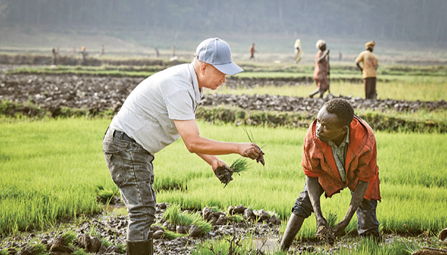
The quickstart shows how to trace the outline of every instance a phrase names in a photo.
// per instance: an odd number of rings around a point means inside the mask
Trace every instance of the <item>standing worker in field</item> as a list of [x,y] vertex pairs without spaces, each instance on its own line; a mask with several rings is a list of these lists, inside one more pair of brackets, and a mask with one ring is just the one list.
[[329,76],[329,50],[326,51],[326,42],[323,40],[318,40],[316,44],[316,48],[320,50],[316,54],[315,60],[314,79],[318,88],[318,89],[309,95],[311,98],[318,93],[320,94],[320,98],[323,98],[324,93],[329,89],[328,74]]
[[209,164],[217,177],[223,182],[228,183],[231,179],[229,167],[215,155],[219,155],[235,153],[254,159],[264,164],[263,152],[255,143],[238,143],[214,141],[201,136],[195,119],[195,113],[205,88],[214,90],[224,83],[226,75],[233,75],[244,70],[232,61],[230,47],[226,42],[218,38],[203,40],[197,48],[192,64],[183,64],[172,67],[155,74],[144,80],[132,91],[111,123],[104,137],[103,144],[103,149],[106,162],[113,180],[118,187],[129,213],[129,223],[127,233],[127,254],[153,254],[153,242],[150,227],[155,221],[156,196],[153,188],[154,176],[152,162],[156,153],[181,137],[189,152],[196,154]]
[[81,58],[80,65],[85,65],[86,63],[86,55],[87,57],[86,47],[84,46],[82,46],[81,51]]
[[252,44],[249,49],[250,55],[250,60],[251,60],[255,58],[254,55],[256,51],[255,48],[255,43],[252,43]]
[[[366,122],[355,115],[353,108],[345,99],[332,99],[324,104],[320,110],[315,121],[310,126],[304,140],[304,150],[301,164],[306,177],[304,189],[300,194],[293,207],[281,244],[281,248],[284,252],[289,249],[304,220],[314,212],[317,222],[317,236],[333,240],[337,236],[341,236],[357,210],[358,232],[361,237],[372,237],[380,240],[379,225],[376,215],[377,201],[381,201],[379,183],[380,183],[377,162],[377,150],[374,132]],[[323,216],[320,205],[320,196],[324,193],[327,198],[347,187],[351,190],[352,198],[345,217],[333,229],[329,228],[327,221]]]
[[294,46],[295,58],[295,63],[298,63],[301,59],[302,54],[303,54],[301,46],[301,40],[299,39],[298,38],[295,42]]
[[[372,53],[375,45],[375,41],[371,41],[365,44],[366,50],[360,53],[356,60],[356,64],[363,74],[364,83],[365,97],[367,99],[377,99],[376,84],[377,70],[379,66],[377,57]],[[359,64],[362,63],[362,66]]]

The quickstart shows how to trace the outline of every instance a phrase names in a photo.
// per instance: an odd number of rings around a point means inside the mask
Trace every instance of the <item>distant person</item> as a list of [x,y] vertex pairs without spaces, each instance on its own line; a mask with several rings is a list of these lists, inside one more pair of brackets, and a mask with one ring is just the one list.
[[157,47],[154,48],[155,53],[155,57],[158,58],[160,55],[159,51]]
[[254,55],[256,51],[255,48],[255,43],[252,43],[252,44],[249,49],[250,56],[250,60],[254,60],[255,56]]
[[[355,115],[353,107],[345,99],[332,99],[324,104],[316,118],[310,126],[304,139],[303,154],[301,163],[306,178],[304,189],[299,195],[295,203],[281,242],[281,251],[287,251],[301,227],[305,219],[314,213],[317,221],[317,236],[327,233],[332,237],[343,236],[345,229],[350,222],[355,212],[357,212],[357,232],[362,237],[371,237],[380,242],[379,223],[376,216],[377,201],[381,201],[379,185],[379,169],[377,165],[377,147],[374,133],[370,126],[362,119]],[[332,229],[329,228],[328,223],[321,212],[320,197],[324,192],[326,197],[330,197],[347,187],[351,192],[351,200],[349,205],[346,204],[347,212],[343,219]]]
[[[376,83],[377,71],[379,66],[377,57],[372,53],[375,45],[375,41],[371,41],[365,44],[366,50],[360,53],[356,60],[356,64],[363,74],[364,83],[365,97],[367,99],[377,99]],[[362,63],[362,66],[359,64]]]
[[323,40],[318,40],[315,47],[319,50],[316,54],[315,60],[314,79],[318,89],[309,95],[311,98],[318,93],[320,94],[320,98],[323,98],[324,93],[328,90],[329,86],[328,80],[329,70],[329,50],[326,51],[326,42]]
[[103,56],[105,53],[104,45],[101,45],[100,54],[100,56]]
[[80,65],[85,65],[86,63],[86,55],[87,57],[86,47],[84,46],[82,46],[80,54],[81,54],[81,58]]
[[303,54],[301,46],[301,40],[299,39],[298,38],[295,42],[294,46],[295,58],[295,63],[298,63],[301,59],[302,54]]
[[340,50],[339,55],[339,61],[342,61],[342,52]]
[[201,100],[205,88],[214,90],[224,83],[227,75],[233,75],[244,70],[233,62],[229,45],[224,41],[218,38],[210,38],[200,43],[196,50],[195,56],[192,63],[176,65],[152,75],[140,83],[129,95],[106,131],[103,141],[103,150],[106,162],[113,180],[118,187],[129,212],[129,220],[127,232],[127,254],[153,254],[153,242],[150,227],[155,221],[156,203],[156,195],[153,188],[154,178],[153,165],[154,155],[181,137],[189,152],[196,154],[210,165],[217,178],[222,182],[227,183],[231,180],[230,170],[226,163],[219,159],[216,155],[239,154],[244,157],[248,157],[264,164],[263,152],[255,143],[244,143],[222,142],[201,137],[195,117],[196,110]]
[[57,65],[58,53],[54,47],[52,50],[52,65]]

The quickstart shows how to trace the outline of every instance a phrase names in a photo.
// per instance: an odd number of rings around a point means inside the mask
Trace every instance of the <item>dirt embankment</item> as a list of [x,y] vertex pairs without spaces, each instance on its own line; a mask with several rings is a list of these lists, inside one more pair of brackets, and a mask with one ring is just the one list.
[[[0,101],[7,100],[18,103],[31,102],[47,109],[67,107],[94,109],[95,111],[114,110],[119,109],[126,98],[129,94],[144,78],[95,76],[61,75],[25,75],[16,74],[12,75],[0,75]],[[314,113],[319,110],[325,100],[308,98],[268,95],[237,95],[215,94],[205,94],[201,104],[205,106],[213,106],[217,107],[223,105],[235,106],[242,109],[253,110],[291,112],[305,112]],[[399,111],[416,111],[423,108],[430,110],[447,109],[447,102],[443,100],[433,102],[396,100],[390,99],[372,101],[359,98],[345,97],[352,104],[355,109],[368,109],[381,111],[392,109]],[[227,81],[232,84],[238,84],[238,82],[250,83],[257,83],[257,80],[246,80],[237,79]]]
[[[130,66],[170,66],[175,65],[182,62],[176,61],[164,61],[160,59],[149,59],[151,58],[143,59],[110,59],[106,58],[94,57],[87,56],[85,62],[82,63],[82,65],[89,66],[99,66],[106,65],[119,66],[123,65]],[[0,64],[9,65],[39,65],[48,66],[53,64],[53,58],[50,54],[46,55],[20,54],[15,55],[5,54],[0,54]],[[72,66],[81,65],[81,56],[79,53],[78,56],[74,55],[59,55],[56,60],[56,65],[61,65]]]
[[[2,107],[2,113],[11,116],[18,114],[30,116],[42,116],[42,110],[50,112],[50,116],[95,115],[103,113],[107,111],[113,113],[117,112],[129,94],[144,78],[80,75],[36,75],[15,74],[11,75],[0,75],[0,101],[11,101],[16,105],[6,104]],[[209,121],[220,119],[226,122],[242,122],[249,125],[260,125],[302,127],[308,126],[309,121],[330,97],[324,99],[266,95],[243,95],[205,94],[201,104],[203,109],[199,108],[197,117]],[[384,100],[365,100],[360,98],[344,97],[352,104],[355,109],[367,109],[379,112],[391,110],[399,112],[414,112],[421,109],[434,110],[447,108],[447,102],[443,100],[434,102],[410,101],[388,99]],[[425,132],[431,130],[447,130],[446,123],[418,122],[410,122],[388,117],[368,115],[363,117],[377,130],[398,130],[404,128],[408,131]],[[230,79],[226,82],[237,84],[244,82],[244,85],[255,83],[259,80],[247,79]],[[218,109],[220,112],[206,110],[205,108]],[[285,113],[289,114],[267,114],[267,112]],[[236,108],[236,112],[222,108]],[[248,112],[256,112],[264,114],[251,114]],[[85,109],[76,113],[72,112],[76,110]]]

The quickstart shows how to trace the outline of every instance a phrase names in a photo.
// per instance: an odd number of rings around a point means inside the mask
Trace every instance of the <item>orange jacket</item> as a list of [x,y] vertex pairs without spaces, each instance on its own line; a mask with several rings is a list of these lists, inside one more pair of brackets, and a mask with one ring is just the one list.
[[[356,115],[350,125],[350,138],[348,146],[345,164],[346,178],[346,186],[352,191],[354,191],[359,180],[369,182],[368,188],[365,194],[364,198],[368,200],[373,199],[381,201],[379,185],[380,183],[377,162],[377,151],[374,133],[370,126]],[[334,159],[331,146],[326,143],[319,140],[316,136],[316,121],[314,121],[309,128],[304,141],[304,151],[302,159],[303,170],[306,176],[313,178],[318,177],[319,182],[324,190],[327,197],[331,197],[334,194],[339,192],[345,185],[342,181]]]

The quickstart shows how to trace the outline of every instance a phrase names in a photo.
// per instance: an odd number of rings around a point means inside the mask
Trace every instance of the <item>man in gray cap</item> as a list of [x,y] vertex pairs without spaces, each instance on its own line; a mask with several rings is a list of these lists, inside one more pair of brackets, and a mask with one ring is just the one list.
[[263,152],[255,143],[237,143],[214,141],[201,136],[195,119],[195,112],[202,96],[205,87],[214,90],[224,83],[226,75],[234,75],[244,70],[233,62],[229,45],[224,41],[218,38],[211,38],[204,41],[197,47],[194,59],[191,64],[183,64],[168,68],[145,79],[132,91],[111,123],[104,137],[103,144],[103,151],[112,179],[119,189],[129,214],[129,221],[127,233],[127,254],[153,254],[153,245],[150,227],[155,221],[156,196],[152,185],[154,181],[153,167],[152,162],[156,153],[181,137],[189,152],[196,154],[209,164],[221,182],[228,183],[231,179],[231,169],[215,155],[236,153],[248,157],[264,164]]

